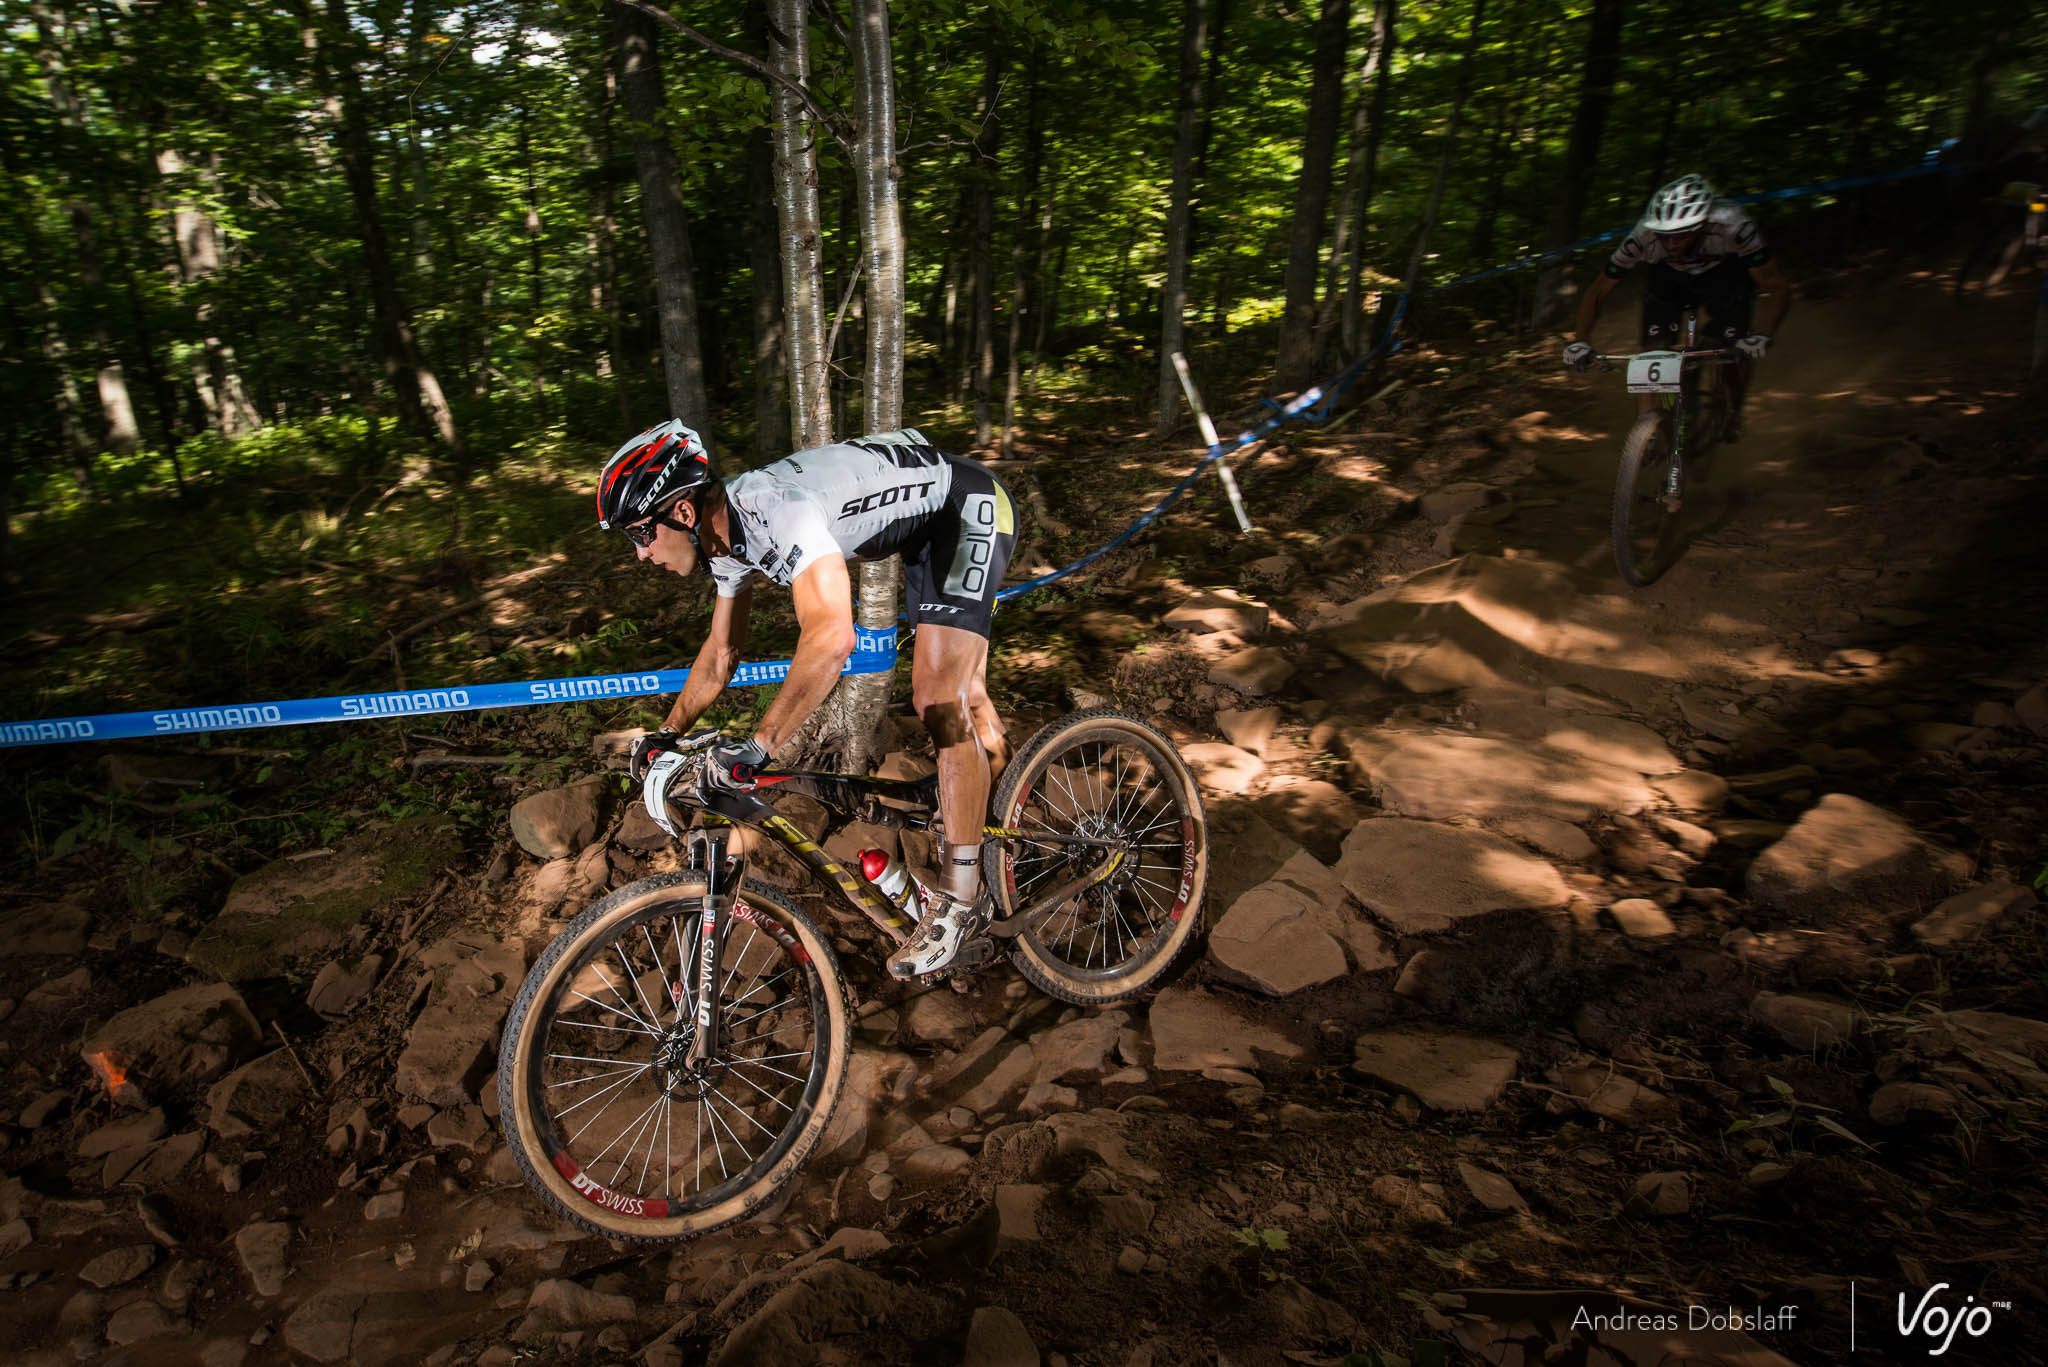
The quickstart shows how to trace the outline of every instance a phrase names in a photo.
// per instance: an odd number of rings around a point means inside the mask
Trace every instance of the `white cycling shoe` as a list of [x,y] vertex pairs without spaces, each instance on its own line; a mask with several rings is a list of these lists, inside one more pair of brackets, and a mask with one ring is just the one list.
[[928,892],[924,914],[909,939],[886,958],[889,973],[898,980],[907,980],[943,971],[962,959],[962,951],[972,946],[966,958],[976,964],[984,963],[993,957],[991,943],[975,938],[986,923],[986,894],[974,903],[963,902],[945,892]]

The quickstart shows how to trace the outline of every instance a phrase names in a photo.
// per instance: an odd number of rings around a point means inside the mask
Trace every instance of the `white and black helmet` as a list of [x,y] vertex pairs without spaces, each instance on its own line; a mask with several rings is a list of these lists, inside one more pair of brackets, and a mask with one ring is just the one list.
[[600,528],[614,530],[639,521],[676,500],[677,496],[714,483],[719,478],[703,442],[696,432],[673,418],[630,438],[609,459],[600,475],[597,496]]
[[1705,178],[1697,174],[1688,174],[1658,189],[1650,198],[1642,220],[1642,228],[1654,233],[1679,233],[1694,229],[1706,221],[1715,198],[1714,189]]

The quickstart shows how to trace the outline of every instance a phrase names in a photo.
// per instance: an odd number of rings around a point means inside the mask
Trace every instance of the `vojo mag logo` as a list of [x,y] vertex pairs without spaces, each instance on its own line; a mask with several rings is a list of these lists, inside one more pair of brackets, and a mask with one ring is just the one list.
[[1962,1337],[1975,1340],[1986,1336],[1993,1326],[1993,1309],[2010,1310],[2010,1301],[1995,1301],[1979,1304],[1974,1296],[1965,1296],[1961,1305],[1944,1304],[1938,1297],[1950,1288],[1947,1282],[1937,1282],[1922,1293],[1916,1302],[1910,1302],[1907,1292],[1898,1293],[1896,1312],[1898,1334],[1908,1345],[1925,1348],[1930,1357],[1942,1357]]

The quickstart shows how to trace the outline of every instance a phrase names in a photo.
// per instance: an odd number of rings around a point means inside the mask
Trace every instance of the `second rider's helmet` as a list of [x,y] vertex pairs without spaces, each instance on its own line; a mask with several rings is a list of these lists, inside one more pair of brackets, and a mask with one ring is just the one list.
[[1668,234],[1683,233],[1699,227],[1707,218],[1715,197],[1713,188],[1705,178],[1696,174],[1688,174],[1658,189],[1650,198],[1642,220],[1642,227],[1651,232]]
[[609,458],[600,475],[597,496],[600,528],[618,531],[674,503],[679,496],[714,484],[719,478],[699,434],[676,420],[668,420],[630,438]]

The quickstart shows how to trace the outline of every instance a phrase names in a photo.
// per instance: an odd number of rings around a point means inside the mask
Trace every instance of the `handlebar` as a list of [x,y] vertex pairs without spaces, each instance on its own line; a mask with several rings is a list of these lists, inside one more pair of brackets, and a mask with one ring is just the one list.
[[[1729,363],[1741,359],[1736,352],[1729,348],[1709,348],[1676,352],[1685,361],[1709,361],[1717,363]],[[1616,354],[1597,354],[1593,359],[1601,363],[1602,369],[1611,370],[1617,368],[1617,363],[1625,363],[1641,353],[1620,353]]]

